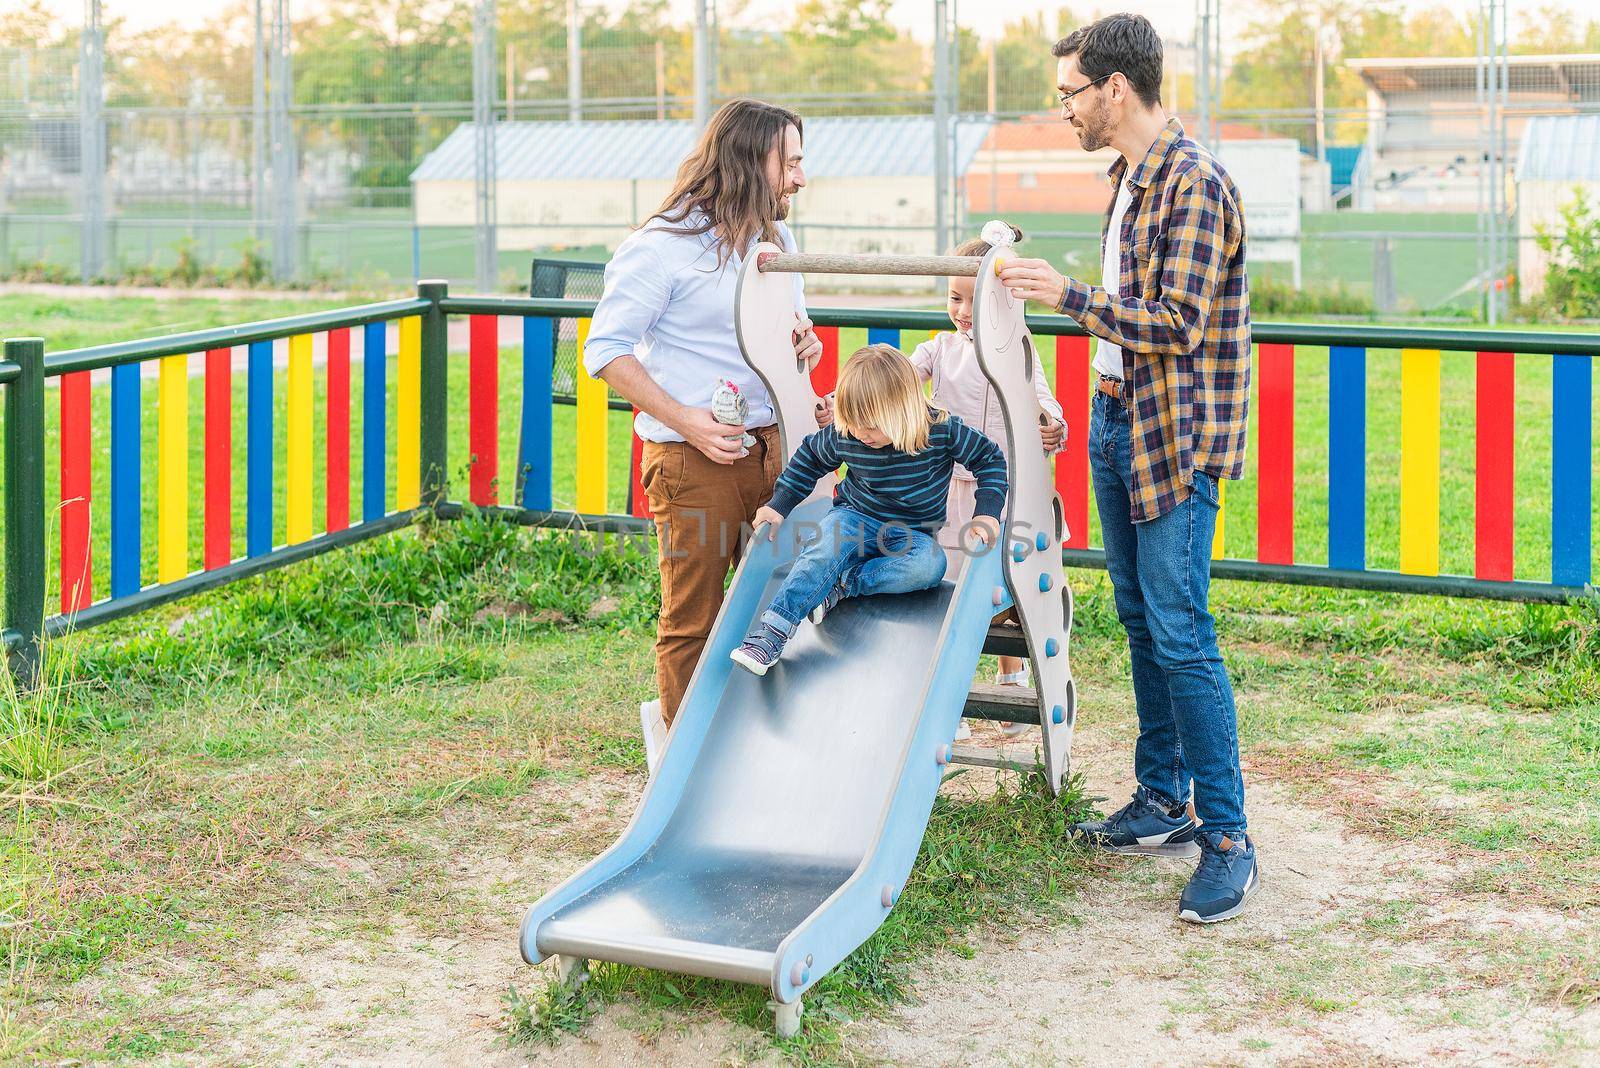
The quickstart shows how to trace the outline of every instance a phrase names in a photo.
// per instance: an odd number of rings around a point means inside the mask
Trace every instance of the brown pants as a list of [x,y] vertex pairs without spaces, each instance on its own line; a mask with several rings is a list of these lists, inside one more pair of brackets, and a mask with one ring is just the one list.
[[672,723],[722,603],[727,574],[739,558],[741,530],[770,498],[783,462],[776,426],[750,431],[758,439],[747,455],[731,465],[716,464],[689,443],[643,443],[640,477],[658,529],[660,552],[661,605],[656,646],[658,685],[662,711],[668,725]]

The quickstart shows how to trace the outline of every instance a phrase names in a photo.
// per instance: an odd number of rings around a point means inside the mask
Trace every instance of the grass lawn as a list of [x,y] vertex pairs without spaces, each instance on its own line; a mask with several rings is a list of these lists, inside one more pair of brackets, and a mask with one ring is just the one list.
[[[1239,695],[1241,742],[1267,881],[1254,918],[1199,932],[1170,919],[1183,868],[1111,861],[1061,844],[1060,827],[1098,795],[1120,804],[1133,728],[1125,650],[1103,575],[1076,572],[1073,659],[1082,703],[1076,765],[1098,777],[1052,802],[1024,777],[962,773],[945,785],[907,893],[884,928],[811,995],[801,1037],[778,1043],[763,1029],[763,994],[734,985],[603,966],[582,998],[564,999],[514,956],[521,909],[620,833],[645,781],[635,707],[653,688],[654,562],[630,548],[597,552],[559,536],[466,521],[404,532],[59,642],[61,747],[49,783],[19,781],[0,746],[0,1061],[321,1061],[371,1056],[484,1063],[638,1061],[926,1062],[903,1047],[920,1036],[950,1054],[1038,1059],[1085,1028],[1088,1051],[1121,1041],[1179,1060],[1202,1019],[1218,1060],[1300,1051],[1355,1064],[1362,1040],[1411,1051],[1513,1042],[1523,1060],[1578,1064],[1600,1049],[1600,617],[1593,607],[1534,607],[1218,583],[1214,598],[1225,657]],[[1017,1001],[1016,984],[1036,972],[1047,991],[1081,987],[1085,1014]],[[1137,1021],[1104,1016],[1139,990]]]

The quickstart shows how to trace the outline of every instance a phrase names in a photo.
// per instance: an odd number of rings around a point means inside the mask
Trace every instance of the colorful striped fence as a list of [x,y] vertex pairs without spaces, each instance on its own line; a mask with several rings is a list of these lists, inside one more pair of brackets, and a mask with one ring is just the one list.
[[[581,348],[593,302],[447,296],[439,285],[416,298],[266,323],[38,357],[38,382],[58,378],[60,432],[53,454],[59,467],[59,616],[34,619],[21,599],[37,587],[43,605],[44,518],[8,515],[8,645],[21,649],[34,635],[92,623],[402,526],[422,503],[424,457],[445,458],[443,418],[424,428],[425,398],[446,387],[446,316],[466,316],[467,455],[457,458],[467,501],[483,509],[512,511],[532,522],[573,522],[573,513],[556,512],[555,404],[574,404],[573,501],[586,526],[635,530],[650,517],[639,479],[641,444],[632,439],[628,516],[606,516],[609,413],[629,409],[579,366],[574,397],[561,397],[551,386],[558,317],[574,317]],[[1255,560],[1230,558],[1225,506],[1214,538],[1214,574],[1404,591],[1552,600],[1591,588],[1593,361],[1600,339],[1579,335],[1257,325],[1252,451],[1257,476]],[[1517,375],[1519,360],[1548,358],[1552,363],[1550,524],[1552,565],[1548,581],[1515,580]],[[1441,350],[1475,352],[1475,486],[1473,575],[1440,575]],[[1088,418],[1091,343],[1064,317],[1031,320],[1041,338],[1054,333],[1055,383],[1070,428],[1054,472],[1067,530],[1064,547],[1069,563],[1097,566],[1101,558],[1090,542]],[[1399,398],[1398,571],[1370,569],[1368,451],[1369,351],[1399,349]],[[909,348],[947,324],[937,312],[813,311],[824,352],[811,376],[819,394],[833,390],[840,372],[840,327],[866,326],[868,341]],[[1326,449],[1327,551],[1325,561],[1296,558],[1297,452]],[[8,483],[27,452],[34,342],[8,341],[0,381],[23,417],[7,423]],[[1296,363],[1309,349],[1327,351],[1327,442],[1307,442],[1295,427]],[[501,327],[521,320],[507,347],[519,349],[522,388],[515,413],[504,412]],[[97,506],[107,514],[107,573],[97,572],[91,531]],[[518,438],[510,481],[502,481],[500,425],[510,419]],[[106,418],[104,475],[96,475],[97,418]],[[155,486],[142,482],[146,450],[154,451]],[[106,414],[96,416],[95,392],[108,390]],[[191,496],[202,504],[191,546]],[[146,494],[153,492],[153,529],[145,530]],[[199,377],[200,404],[190,412],[191,379]],[[234,485],[236,455],[244,480]]]

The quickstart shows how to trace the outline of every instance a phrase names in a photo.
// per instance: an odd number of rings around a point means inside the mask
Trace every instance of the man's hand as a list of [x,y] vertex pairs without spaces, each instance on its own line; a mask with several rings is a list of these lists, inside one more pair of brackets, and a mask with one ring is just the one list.
[[985,546],[994,545],[998,537],[999,527],[998,520],[994,517],[986,515],[974,516],[971,522],[972,531]]
[[1041,435],[1044,450],[1047,454],[1053,452],[1062,446],[1066,436],[1066,426],[1063,421],[1051,419],[1047,424],[1041,427]]
[[822,355],[823,347],[820,338],[816,335],[812,321],[807,316],[799,316],[792,334],[796,360],[805,362],[807,374],[814,368]]
[[1046,261],[1041,259],[1018,259],[1005,262],[1000,271],[1000,280],[1018,299],[1031,300],[1047,304],[1052,308],[1059,307],[1065,291],[1065,278]]
[[834,418],[834,394],[831,393],[820,399],[816,406],[816,418],[819,427],[826,427],[832,425]]
[[730,465],[748,453],[741,443],[744,427],[718,422],[708,409],[684,407],[671,425],[693,446],[714,462],[721,464]]
[[783,521],[784,517],[768,506],[762,505],[756,512],[753,521],[753,526],[758,530],[764,523],[768,524],[767,536],[769,540],[775,540],[777,532]]

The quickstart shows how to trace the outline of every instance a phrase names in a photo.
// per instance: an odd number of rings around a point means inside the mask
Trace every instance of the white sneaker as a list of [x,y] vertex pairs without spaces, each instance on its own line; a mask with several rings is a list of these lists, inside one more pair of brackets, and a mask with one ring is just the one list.
[[640,708],[641,727],[646,754],[648,775],[653,776],[666,745],[667,729],[661,710],[660,700],[652,700],[641,703]]
[[972,737],[971,729],[967,722],[963,719],[959,724],[954,735],[954,740],[958,741],[967,740]]

